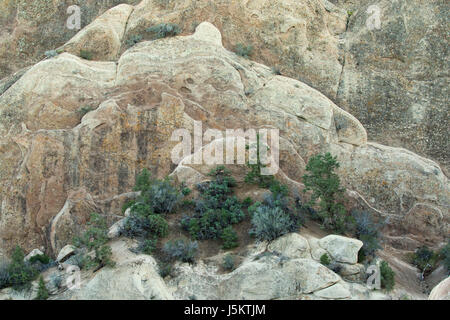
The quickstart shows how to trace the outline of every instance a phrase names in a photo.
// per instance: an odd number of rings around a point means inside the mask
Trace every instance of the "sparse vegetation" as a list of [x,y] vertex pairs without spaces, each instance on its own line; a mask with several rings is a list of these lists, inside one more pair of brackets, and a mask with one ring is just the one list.
[[52,261],[51,260],[47,255],[43,254],[33,255],[29,260],[29,262],[32,264],[36,262],[39,262],[43,264],[48,264]]
[[84,265],[87,269],[94,267],[98,269],[105,266],[113,266],[116,264],[111,260],[112,256],[111,246],[107,245],[108,237],[107,238],[108,229],[106,219],[97,213],[92,213],[88,224],[88,228],[81,236],[74,239],[74,245],[82,250],[89,252],[93,250],[95,254],[93,258],[89,255],[84,256]]
[[352,215],[354,223],[355,232],[355,236],[363,242],[363,246],[359,252],[359,260],[362,261],[367,258],[374,258],[377,250],[381,248],[379,241],[379,230],[382,224],[376,224],[369,213],[365,211],[354,211]]
[[431,273],[435,268],[436,267],[439,260],[439,254],[430,249],[426,246],[421,246],[423,247],[418,248],[412,256],[411,259],[412,264],[418,267],[420,271],[422,271],[424,276],[425,275]]
[[55,50],[47,50],[49,51],[45,51],[44,56],[45,54],[46,58],[50,58],[58,56],[58,52]]
[[450,241],[448,241],[447,245],[441,250],[441,254],[443,261],[444,266],[446,267],[448,274],[450,274]]
[[138,35],[133,35],[128,38],[126,42],[127,47],[129,48],[133,46],[142,41],[143,38],[142,35],[136,34]]
[[137,251],[149,255],[153,254],[156,249],[157,243],[157,239],[146,239],[142,241],[138,244]]
[[340,167],[336,158],[329,153],[324,155],[317,155],[310,158],[306,167],[308,173],[303,176],[303,181],[306,187],[304,191],[312,191],[311,201],[307,204],[312,207],[318,202],[319,210],[318,215],[324,228],[340,233],[344,232],[346,228],[346,210],[342,203],[338,201],[343,195],[343,188],[341,188],[339,176],[333,171]]
[[222,248],[226,250],[234,248],[238,246],[238,237],[237,233],[233,230],[232,226],[227,226],[229,227],[224,228],[221,235],[221,240],[222,238],[223,242]]
[[159,274],[162,278],[166,278],[167,276],[172,275],[173,269],[173,267],[171,263],[164,262],[160,262],[158,265],[159,269]]
[[169,241],[164,245],[163,250],[167,257],[171,260],[176,260],[189,263],[194,263],[198,250],[198,244],[195,240],[194,242],[181,239]]
[[180,27],[176,24],[172,23],[161,23],[159,24],[148,28],[145,30],[153,35],[153,40],[158,39],[175,36],[179,34],[181,31]]
[[244,207],[248,208],[249,207],[253,204],[253,200],[249,197],[246,197],[243,201],[242,203]]
[[276,75],[281,75],[281,71],[279,67],[275,66],[271,68],[273,74]]
[[187,187],[183,187],[181,190],[181,193],[185,196],[189,195],[192,191],[191,189]]
[[248,232],[258,240],[262,241],[266,240],[271,241],[287,233],[297,231],[302,223],[302,218],[300,214],[290,209],[287,198],[287,187],[278,183],[272,184],[271,192],[265,195],[263,202],[257,202],[249,207],[249,211],[252,215],[251,223],[253,227]]
[[381,261],[380,266],[381,287],[386,290],[390,291],[394,288],[395,284],[395,274],[394,272],[386,261]]
[[223,268],[226,270],[230,271],[234,270],[235,266],[235,263],[233,255],[229,254],[228,254],[224,257],[223,262]]
[[[269,188],[273,184],[275,180],[274,176],[270,175],[261,175],[262,169],[267,165],[262,164],[260,156],[261,154],[260,136],[257,133],[256,146],[256,164],[250,164],[250,160],[247,165],[251,170],[246,174],[244,182],[251,184],[256,184],[263,188]],[[247,149],[251,149],[249,145]],[[266,145],[265,148],[269,148]]]
[[39,279],[38,290],[37,295],[35,299],[38,300],[47,300],[49,297],[49,292],[47,288],[44,280],[42,276],[41,275]]
[[249,45],[247,46],[241,43],[239,43],[235,46],[234,51],[236,54],[245,58],[248,58],[252,55],[253,51],[253,46]]
[[91,106],[85,105],[87,106],[83,106],[78,109],[77,112],[80,116],[81,118],[88,113],[94,110],[95,109]]
[[2,289],[9,286],[11,282],[8,265],[6,262],[7,261],[0,261],[0,289]]
[[93,58],[93,53],[90,51],[84,50],[80,50],[80,54],[79,56],[84,59],[88,60],[92,60]]
[[121,232],[125,236],[133,238],[140,238],[147,239],[162,238],[168,235],[168,225],[166,221],[162,216],[153,214],[147,214],[139,212],[132,212],[126,220]]
[[122,213],[125,213],[125,211],[136,203],[135,200],[130,200],[126,202],[122,205]]
[[25,254],[20,246],[16,246],[12,254],[11,258],[11,262],[8,264],[4,263],[0,268],[0,288],[8,287],[12,286],[14,289],[19,290],[29,289],[31,287],[31,283],[37,276],[39,272],[34,268],[30,262],[24,261]]
[[267,240],[270,241],[275,239],[287,233],[295,231],[297,228],[297,226],[291,217],[279,207],[271,207],[262,205],[256,208],[253,214],[251,222],[252,224],[252,228],[249,233],[258,240],[263,241]]
[[[144,207],[148,209],[147,215],[151,212],[157,214],[170,213],[174,210],[181,200],[182,196],[174,186],[173,186],[168,178],[163,180],[151,179],[149,171],[145,168],[137,178],[136,184],[134,190],[137,191],[141,191],[141,195],[137,200],[135,205],[133,205],[131,211],[134,212],[138,210],[142,211]],[[137,207],[138,204],[140,208]]]
[[329,266],[331,262],[330,258],[329,258],[328,254],[324,253],[325,254],[321,255],[320,259],[320,263],[326,266]]
[[193,239],[199,240],[210,239],[216,239],[221,237],[224,229],[233,224],[241,222],[245,216],[242,210],[242,205],[235,196],[231,196],[232,190],[236,183],[231,174],[224,166],[219,166],[213,170],[209,174],[214,180],[197,186],[202,198],[196,200],[195,211],[194,215],[190,216],[185,215],[181,221],[182,228],[188,231]]

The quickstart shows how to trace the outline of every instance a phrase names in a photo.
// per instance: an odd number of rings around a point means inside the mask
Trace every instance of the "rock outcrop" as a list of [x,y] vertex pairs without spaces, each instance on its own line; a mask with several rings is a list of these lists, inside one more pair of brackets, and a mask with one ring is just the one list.
[[[183,162],[177,166],[171,160],[172,150],[179,142],[171,140],[173,131],[183,128],[192,133],[196,123],[202,122],[203,130],[248,129],[275,128],[280,130],[280,170],[276,176],[296,189],[302,189],[301,178],[307,161],[313,154],[329,151],[337,155],[341,163],[339,174],[352,199],[375,214],[392,218],[388,230],[393,237],[407,235],[419,241],[436,243],[448,234],[448,218],[449,189],[448,180],[437,164],[405,150],[368,143],[365,130],[357,120],[316,90],[299,81],[274,74],[270,68],[238,56],[222,47],[220,32],[209,22],[198,25],[194,34],[139,43],[122,54],[118,62],[88,61],[68,53],[40,62],[33,67],[0,96],[0,111],[4,115],[0,120],[0,236],[0,247],[8,250],[17,243],[28,249],[45,244],[55,255],[81,228],[92,211],[100,211],[110,217],[122,216],[119,207],[129,196],[137,173],[146,166],[159,178],[175,172],[178,178],[195,180],[204,176],[213,165],[196,165]],[[233,171],[242,177],[246,170],[244,165],[232,165]],[[221,137],[214,137],[212,144],[224,143]]]
[[431,300],[450,300],[450,277],[448,277],[442,281],[436,286],[433,289],[430,294],[428,299]]
[[[103,12],[118,1],[100,1],[74,2],[80,6],[81,27],[87,27],[78,33],[66,26],[70,15],[67,11],[69,5],[64,1],[37,0],[32,3],[21,1],[0,1],[0,79],[9,76],[0,87],[10,86],[24,70],[18,71],[44,58],[44,52],[57,48],[79,55],[81,50],[93,60],[114,60],[133,43],[153,37],[146,28],[162,23],[177,23],[184,34],[191,34],[200,21],[209,21],[222,31],[224,47],[231,50],[239,43],[253,46],[252,59],[272,67],[319,90],[361,121],[368,131],[370,140],[396,147],[403,147],[439,162],[448,175],[449,148],[447,128],[449,127],[447,42],[446,37],[448,4],[440,0],[403,0],[394,2],[387,0],[366,0],[358,1],[338,0],[240,1],[228,0],[214,1],[204,0],[190,1],[128,0],[108,12]],[[374,29],[368,25],[371,21],[376,21]],[[101,13],[105,14],[94,21]],[[67,45],[62,45],[72,39]]]
[[[187,299],[192,296],[198,299],[222,299],[255,300],[288,299],[301,299],[310,300],[331,299],[335,300],[344,299],[369,299],[390,298],[387,294],[379,292],[372,292],[361,280],[349,282],[345,281],[341,276],[312,258],[309,244],[311,239],[318,241],[323,239],[311,238],[307,239],[296,233],[290,233],[276,240],[270,244],[262,243],[249,249],[249,253],[238,267],[230,273],[218,274],[217,266],[205,264],[202,260],[195,266],[187,264],[179,264],[174,271],[174,276],[166,282],[172,290],[175,299]],[[349,242],[356,239],[342,237],[341,242],[345,239]],[[351,263],[347,266],[358,266]]]

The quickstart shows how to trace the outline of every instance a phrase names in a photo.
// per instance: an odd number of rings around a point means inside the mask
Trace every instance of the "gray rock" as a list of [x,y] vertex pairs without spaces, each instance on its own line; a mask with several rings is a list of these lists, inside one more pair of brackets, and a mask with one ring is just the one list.
[[332,259],[336,260],[337,262],[341,262],[353,264],[356,264],[358,259],[358,252],[361,248],[363,244],[362,241],[356,239],[335,235],[329,235],[319,240],[319,245],[329,253]]

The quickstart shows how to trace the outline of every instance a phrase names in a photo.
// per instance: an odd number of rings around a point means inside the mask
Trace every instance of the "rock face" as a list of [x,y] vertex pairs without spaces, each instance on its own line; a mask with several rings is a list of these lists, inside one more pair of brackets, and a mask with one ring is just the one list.
[[[184,34],[192,33],[200,21],[210,21],[222,32],[224,46],[232,50],[237,43],[254,46],[252,59],[279,69],[285,75],[298,79],[319,90],[361,121],[368,131],[370,140],[397,147],[403,147],[438,161],[447,173],[449,148],[447,129],[449,125],[447,48],[446,37],[448,4],[443,1],[402,0],[393,2],[388,0],[366,0],[356,1],[344,0],[234,1],[230,0],[212,1],[207,0],[187,1],[134,0],[120,1],[76,1],[81,10],[81,26],[86,27],[81,33],[67,28],[68,4],[64,1],[37,0],[32,3],[21,1],[0,1],[0,79],[9,75],[44,58],[44,52],[59,47],[72,38],[63,50],[79,55],[82,48],[94,60],[114,60],[118,55],[137,41],[148,40],[153,36],[145,29],[159,23],[177,23]],[[98,15],[119,2],[136,6],[120,5],[90,24]],[[368,23],[379,18],[379,29],[368,27]],[[13,77],[4,82],[8,84],[17,80]]]
[[[418,0],[407,0],[391,1],[387,0],[339,1],[353,13],[349,19],[347,30],[343,35],[343,68],[335,100],[340,106],[360,120],[367,130],[370,140],[397,147],[403,147],[440,162],[448,175],[450,147],[448,140],[449,116],[450,111],[448,102],[449,90],[448,46],[445,35],[448,28],[448,2],[437,0],[424,1]],[[379,29],[370,29],[367,23],[379,18]]]
[[68,293],[72,300],[169,300],[173,298],[158,273],[158,268],[156,262],[153,257],[146,255],[136,255],[129,252],[128,247],[129,243],[125,241],[117,241],[111,245],[113,254],[113,260],[118,263],[112,268],[104,268],[97,272],[93,278],[80,285],[80,289]]
[[120,3],[137,4],[140,0],[112,1],[77,1],[69,2],[62,0],[39,0],[35,1],[17,0],[15,1],[3,0],[0,3],[0,32],[0,79],[21,69],[37,62],[45,57],[44,53],[49,50],[55,49],[66,42],[74,36],[79,30],[67,28],[67,21],[74,12],[68,12],[68,8],[73,5],[78,5],[80,9],[80,27],[82,28],[86,26],[100,14],[106,11],[107,9]]
[[428,299],[431,300],[450,300],[450,277],[448,277],[436,286],[433,289],[430,294]]
[[[307,239],[296,233],[290,233],[274,241],[272,246],[263,243],[249,249],[249,254],[245,258],[241,265],[231,272],[226,274],[217,274],[217,268],[208,265],[201,261],[196,265],[181,264],[176,267],[174,276],[166,282],[171,289],[175,299],[186,299],[193,296],[197,299],[231,299],[254,300],[287,299],[364,299],[389,298],[384,293],[375,293],[360,282],[350,283],[343,280],[340,276],[311,257],[310,246],[312,238]],[[356,264],[348,264],[348,266],[356,267]],[[299,258],[299,248],[302,248],[301,253]],[[355,240],[347,238],[348,241]]]
[[[340,176],[354,200],[378,215],[393,217],[389,230],[393,236],[408,235],[422,242],[425,233],[429,242],[441,241],[448,233],[449,182],[436,163],[404,150],[367,143],[366,131],[357,120],[316,90],[299,81],[274,74],[270,68],[238,56],[223,47],[221,34],[210,22],[198,25],[194,34],[139,43],[122,54],[117,62],[91,61],[66,53],[36,64],[0,96],[0,111],[4,116],[0,118],[0,247],[9,251],[16,243],[28,249],[45,245],[56,254],[82,227],[91,212],[98,211],[108,216],[121,215],[120,206],[129,196],[137,174],[144,166],[161,178],[173,172],[180,178],[193,181],[203,177],[213,165],[188,164],[185,158],[178,167],[171,160],[172,150],[180,142],[171,140],[173,131],[183,128],[192,133],[197,123],[202,122],[203,130],[216,129],[224,133],[226,129],[275,128],[280,130],[280,170],[276,176],[297,189],[302,189],[301,177],[305,170],[305,164],[312,155],[328,151],[337,154],[341,163]],[[215,136],[203,142],[219,145],[228,140]],[[233,172],[244,174],[246,169],[244,165],[232,165]]]

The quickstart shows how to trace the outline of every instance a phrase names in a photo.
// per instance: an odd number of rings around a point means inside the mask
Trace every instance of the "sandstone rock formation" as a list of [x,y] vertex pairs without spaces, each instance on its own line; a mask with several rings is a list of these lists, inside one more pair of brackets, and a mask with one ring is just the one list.
[[358,253],[363,245],[362,241],[355,239],[351,239],[344,237],[336,235],[330,235],[326,237],[319,240],[319,245],[329,253],[334,260],[345,263],[356,264],[358,259]]
[[428,299],[431,300],[450,300],[450,277],[447,277],[446,279],[442,281],[435,287],[433,289],[430,294]]
[[69,298],[73,300],[170,300],[172,297],[163,280],[159,275],[156,262],[153,257],[145,255],[135,255],[130,252],[127,241],[119,241],[112,244],[113,256],[113,260],[118,262],[114,268],[105,268],[101,270],[85,283],[80,286],[80,290],[73,290],[73,292],[67,292]]
[[[418,242],[439,243],[448,233],[448,209],[449,189],[448,180],[437,164],[405,150],[368,143],[365,130],[357,120],[316,90],[299,81],[274,74],[271,68],[240,57],[224,48],[220,32],[210,23],[201,23],[193,35],[142,42],[123,53],[117,62],[88,61],[68,53],[43,61],[35,65],[0,96],[0,110],[4,116],[0,120],[0,222],[1,248],[8,250],[17,243],[28,249],[45,244],[54,255],[79,231],[92,211],[99,211],[109,216],[111,222],[121,215],[120,206],[127,198],[137,196],[129,192],[134,184],[136,174],[145,166],[160,178],[173,172],[189,181],[190,177],[203,178],[213,165],[190,165],[182,162],[178,167],[171,160],[172,149],[179,142],[170,140],[175,129],[184,128],[191,132],[195,121],[202,121],[203,129],[279,128],[280,132],[280,178],[298,190],[302,189],[301,179],[307,160],[316,153],[329,151],[337,155],[341,163],[340,176],[354,202],[380,216],[391,217],[389,231],[391,236],[408,236]],[[232,170],[242,177],[246,169],[241,165],[234,165]],[[79,109],[84,106],[94,109],[83,116]],[[224,143],[219,136],[211,144]]]
[[[196,265],[181,264],[177,266],[174,276],[166,282],[172,290],[175,299],[187,299],[193,296],[198,299],[228,299],[259,300],[282,299],[356,299],[369,299],[388,298],[388,295],[373,292],[360,281],[346,282],[340,276],[311,257],[309,242],[311,238],[307,239],[296,233],[292,233],[279,238],[269,245],[265,243],[254,246],[241,264],[232,272],[224,274],[218,274],[216,266],[208,265],[201,261]],[[350,242],[355,239],[345,238]],[[358,266],[355,264],[348,264],[348,266]]]
[[[177,23],[184,34],[190,34],[201,21],[210,21],[222,32],[224,47],[232,50],[237,43],[254,46],[252,59],[278,69],[285,75],[298,79],[319,90],[357,118],[367,128],[370,140],[396,147],[403,147],[439,162],[448,175],[448,136],[449,118],[448,95],[448,67],[446,33],[448,4],[444,1],[403,0],[394,2],[387,0],[339,0],[239,1],[230,0],[212,1],[207,0],[193,1],[128,0],[124,1],[72,1],[81,8],[81,26],[86,28],[76,36],[77,31],[68,29],[66,23],[69,17],[66,1],[37,0],[32,2],[2,0],[0,4],[0,78],[12,75],[0,82],[0,91],[18,79],[13,73],[44,58],[44,51],[58,48],[75,36],[65,49],[78,55],[80,49],[87,51],[92,58],[97,60],[115,60],[119,45],[121,53],[136,41],[151,39],[146,29],[159,23]],[[135,5],[132,9],[124,4],[106,14],[99,20],[89,25],[101,13],[120,2]],[[366,22],[379,17],[380,29],[370,29]],[[374,10],[368,11],[370,6],[380,8],[376,18]]]

